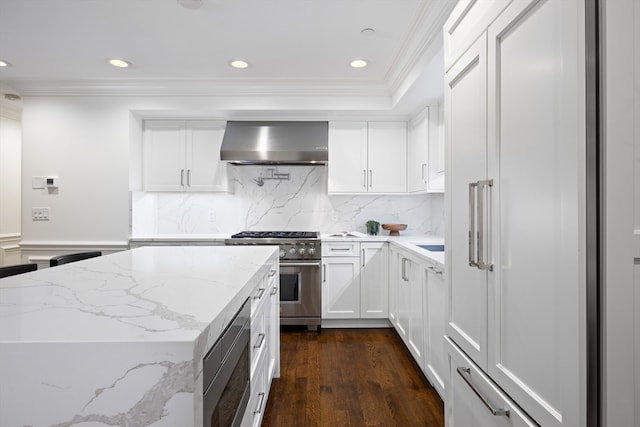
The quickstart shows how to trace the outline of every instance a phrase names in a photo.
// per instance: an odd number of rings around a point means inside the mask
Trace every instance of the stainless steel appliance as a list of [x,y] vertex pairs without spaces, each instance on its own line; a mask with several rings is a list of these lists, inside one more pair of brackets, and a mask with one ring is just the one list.
[[223,333],[203,359],[203,399],[204,427],[235,427],[240,425],[248,403],[250,392],[250,352],[249,344],[251,332],[250,327],[251,305],[248,298]]
[[321,243],[318,232],[298,231],[245,231],[233,235],[225,241],[227,245],[278,245],[280,260],[280,324],[285,325],[305,325],[311,330],[316,330],[321,322]]

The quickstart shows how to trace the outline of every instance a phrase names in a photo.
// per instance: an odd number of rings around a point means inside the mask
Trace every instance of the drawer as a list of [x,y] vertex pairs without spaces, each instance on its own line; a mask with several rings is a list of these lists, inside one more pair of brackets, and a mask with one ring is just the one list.
[[333,256],[360,256],[360,242],[334,242],[326,243],[322,242],[322,257]]
[[450,384],[445,411],[446,417],[446,426],[451,427],[464,427],[468,426],[487,427],[540,427],[532,419],[525,414],[517,404],[513,401],[482,371],[447,337],[447,344],[450,380]]

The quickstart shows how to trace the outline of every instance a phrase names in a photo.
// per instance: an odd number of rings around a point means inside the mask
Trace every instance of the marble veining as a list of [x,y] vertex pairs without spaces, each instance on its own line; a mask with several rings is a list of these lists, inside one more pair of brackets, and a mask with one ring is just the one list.
[[386,196],[360,195],[327,195],[327,166],[279,166],[276,171],[289,174],[290,180],[265,180],[263,186],[258,186],[255,181],[256,177],[268,175],[267,171],[274,166],[239,166],[232,169],[234,191],[232,195],[227,193],[151,192],[132,192],[132,237],[178,234],[198,234],[233,233],[243,230],[312,230],[328,233],[339,231],[366,231],[365,222],[371,219],[381,222],[402,223],[410,224],[404,234],[444,236],[444,196],[439,194],[393,195]]
[[202,426],[202,359],[243,302],[252,294],[270,270],[277,267],[277,253],[275,247],[237,247],[180,246],[176,247],[145,247],[0,280],[0,423],[1,427],[46,426],[150,426],[158,427]]

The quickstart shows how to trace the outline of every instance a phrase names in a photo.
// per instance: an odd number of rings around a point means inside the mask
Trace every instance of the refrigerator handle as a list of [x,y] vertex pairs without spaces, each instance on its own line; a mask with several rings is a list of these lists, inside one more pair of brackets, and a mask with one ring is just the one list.
[[458,373],[479,398],[488,409],[492,415],[497,416],[505,416],[509,417],[510,413],[510,409],[498,408],[494,408],[488,398],[482,394],[480,390],[474,385],[471,379],[471,372],[470,368],[466,367],[458,367],[457,370]]
[[474,241],[475,241],[476,233],[475,227],[476,223],[476,216],[475,196],[478,185],[478,182],[469,183],[469,229],[468,242],[469,264],[470,267],[477,267],[478,263],[476,257]]
[[478,258],[477,267],[481,270],[486,270],[493,271],[493,265],[485,261],[485,242],[484,244],[485,235],[489,235],[485,229],[485,221],[484,217],[485,207],[484,209],[485,201],[484,199],[485,195],[485,187],[493,187],[493,179],[478,181],[478,207],[477,211],[478,229],[478,237],[477,241],[478,249]]

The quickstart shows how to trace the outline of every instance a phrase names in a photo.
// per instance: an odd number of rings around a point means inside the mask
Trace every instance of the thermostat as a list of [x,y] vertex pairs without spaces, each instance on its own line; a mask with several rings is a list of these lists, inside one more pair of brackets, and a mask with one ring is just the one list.
[[45,180],[46,187],[49,188],[57,188],[59,185],[59,178],[56,176],[47,176]]

